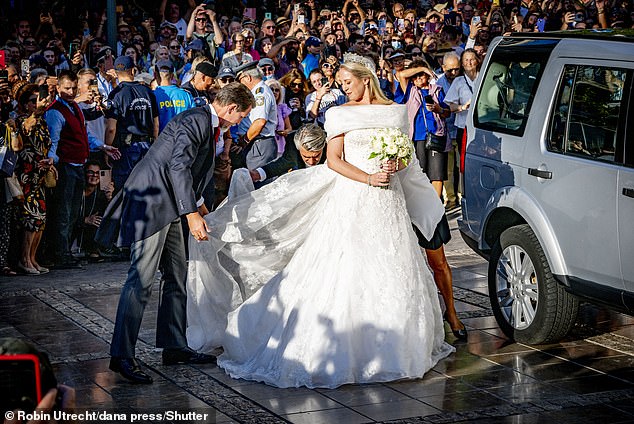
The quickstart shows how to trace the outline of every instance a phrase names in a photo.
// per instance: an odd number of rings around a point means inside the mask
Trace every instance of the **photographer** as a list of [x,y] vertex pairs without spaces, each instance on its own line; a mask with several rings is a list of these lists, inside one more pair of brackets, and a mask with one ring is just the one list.
[[[105,127],[106,123],[102,107],[103,98],[99,92],[98,87],[98,82],[96,78],[96,74],[92,69],[86,68],[78,71],[78,94],[75,100],[84,114],[87,129],[92,135],[103,143],[105,140]],[[104,164],[103,156],[100,151],[96,158],[94,150],[91,154],[92,158]]]
[[[75,389],[62,384],[58,384],[48,357],[46,353],[39,351],[32,345],[17,338],[1,338],[0,343],[0,358],[7,362],[11,361],[11,357],[17,355],[33,355],[38,358],[39,368],[34,369],[32,361],[20,359],[12,362],[19,362],[14,369],[1,369],[0,376],[3,382],[8,381],[13,390],[9,396],[0,399],[0,412],[5,417],[4,424],[15,424],[23,422],[18,419],[17,411],[23,411],[29,413],[35,410],[41,413],[50,413],[54,409],[69,412],[73,412],[75,408]],[[41,400],[36,404],[37,400],[33,398],[33,393],[36,386],[34,372],[38,374],[41,382]],[[32,424],[43,422],[39,420],[32,420],[27,423]]]

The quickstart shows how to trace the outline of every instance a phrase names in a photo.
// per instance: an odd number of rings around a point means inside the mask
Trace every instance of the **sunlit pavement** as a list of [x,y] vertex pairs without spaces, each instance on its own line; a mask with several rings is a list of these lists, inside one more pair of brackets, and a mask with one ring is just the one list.
[[486,263],[466,246],[457,231],[455,217],[450,215],[453,239],[445,250],[453,272],[457,310],[469,331],[469,343],[457,342],[446,325],[447,341],[455,345],[457,352],[441,362],[421,380],[382,384],[345,386],[335,390],[280,389],[228,377],[217,366],[162,366],[160,351],[154,348],[158,287],[146,312],[136,353],[154,378],[154,384],[145,386],[132,385],[108,369],[108,351],[119,293],[127,268],[126,262],[90,264],[79,270],[52,271],[46,275],[31,277],[0,277],[0,337],[22,337],[50,355],[59,381],[77,388],[78,412],[103,412],[120,415],[100,418],[95,422],[131,422],[133,413],[157,414],[172,411],[170,417],[135,417],[137,422],[363,423],[379,422],[402,423],[441,423],[465,421],[487,423],[634,423],[634,319],[593,305],[583,305],[573,333],[560,343],[540,346],[517,344],[503,336],[491,312],[487,292]]

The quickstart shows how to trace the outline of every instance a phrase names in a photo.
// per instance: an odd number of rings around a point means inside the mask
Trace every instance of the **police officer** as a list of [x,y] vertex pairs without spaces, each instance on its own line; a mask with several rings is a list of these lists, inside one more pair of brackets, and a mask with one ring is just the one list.
[[122,188],[135,165],[141,160],[158,134],[159,126],[157,101],[151,89],[138,82],[134,82],[135,67],[131,57],[121,56],[115,60],[115,69],[120,84],[109,94],[105,112],[106,126],[105,143],[119,148],[122,157],[112,163],[112,176],[116,192]]
[[216,93],[212,91],[217,74],[217,70],[211,62],[205,61],[197,64],[193,71],[192,79],[181,86],[181,88],[188,91],[194,99],[196,106],[200,106],[212,103]]
[[256,169],[276,159],[277,155],[277,144],[275,138],[275,130],[277,126],[277,107],[274,95],[270,88],[263,82],[263,74],[256,61],[235,68],[237,80],[249,88],[255,97],[256,107],[252,109],[248,117],[242,121],[237,130],[242,142],[246,143],[245,152],[246,167],[250,169]]

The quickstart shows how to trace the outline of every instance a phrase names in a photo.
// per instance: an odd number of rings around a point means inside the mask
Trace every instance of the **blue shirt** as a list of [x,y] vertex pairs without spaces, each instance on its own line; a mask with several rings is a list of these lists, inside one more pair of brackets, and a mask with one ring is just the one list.
[[[48,157],[54,159],[54,163],[58,163],[59,158],[56,154],[60,138],[61,131],[65,123],[65,120],[62,114],[58,111],[54,109],[49,109],[43,116],[47,124],[49,130],[51,142],[51,146],[48,153]],[[104,142],[93,135],[87,130],[89,147],[92,151],[100,149],[103,146]],[[58,96],[56,100],[68,108],[74,114],[74,110],[68,103]],[[71,165],[79,166],[84,164],[71,163]]]
[[301,63],[304,69],[303,69],[305,77],[308,79],[311,71],[319,67],[319,55],[314,55],[310,53],[309,52]]
[[[418,89],[420,92],[422,103],[415,117],[414,124],[414,129],[413,140],[417,141],[426,139],[427,133],[428,131],[434,134],[437,132],[437,127],[433,112],[427,110],[425,106],[424,97],[430,94],[428,89]],[[408,100],[412,90],[417,90],[413,83],[409,82],[406,90],[404,103]],[[443,90],[438,91],[438,99],[440,106],[446,109],[448,107],[444,102],[444,98],[445,96]]]
[[172,118],[178,114],[193,107],[194,107],[194,101],[190,93],[176,86],[159,86],[154,91],[158,107],[159,129],[160,133],[163,129]]

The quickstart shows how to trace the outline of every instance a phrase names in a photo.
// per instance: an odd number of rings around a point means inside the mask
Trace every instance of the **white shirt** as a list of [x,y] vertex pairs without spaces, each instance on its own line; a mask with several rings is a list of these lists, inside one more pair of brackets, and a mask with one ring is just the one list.
[[[445,97],[445,103],[451,103],[459,105],[463,105],[474,99],[474,81],[473,81],[465,75],[457,76],[452,83],[450,88]],[[468,109],[460,112],[456,112],[454,125],[458,128],[465,128]]]

